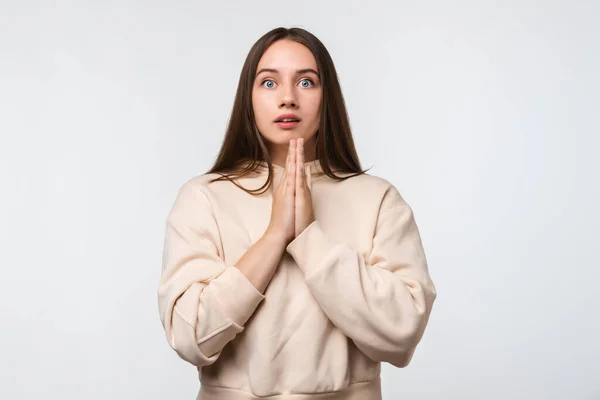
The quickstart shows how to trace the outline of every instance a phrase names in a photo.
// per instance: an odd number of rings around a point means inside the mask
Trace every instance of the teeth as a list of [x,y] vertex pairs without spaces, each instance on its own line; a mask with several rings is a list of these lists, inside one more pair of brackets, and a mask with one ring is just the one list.
[[280,122],[295,122],[298,120],[292,119],[284,119],[280,120]]

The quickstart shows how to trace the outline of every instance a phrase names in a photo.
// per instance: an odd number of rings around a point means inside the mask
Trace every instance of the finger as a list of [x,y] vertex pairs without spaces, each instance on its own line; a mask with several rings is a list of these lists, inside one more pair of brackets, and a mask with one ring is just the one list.
[[312,189],[312,179],[311,168],[309,164],[306,169],[306,186],[309,191],[313,190]]
[[290,160],[287,186],[292,189],[292,193],[294,188],[296,177],[295,171],[296,159],[295,141],[292,138],[290,149]]
[[297,149],[297,153],[298,163],[300,163],[304,164],[305,160],[304,159],[304,139],[299,139],[298,142]]
[[296,188],[296,193],[297,195],[301,195],[303,193],[304,189],[304,166],[302,163],[298,162],[296,165],[296,178],[295,182]]
[[304,189],[304,184],[305,179],[304,172],[304,152],[303,139],[299,139],[296,148],[297,165],[296,174],[296,189],[297,193],[301,193]]
[[288,145],[288,149],[286,158],[286,162],[285,167],[286,167],[286,171],[287,173],[287,168],[289,164],[290,160],[291,148],[291,141]]
[[285,189],[287,182],[289,173],[289,169],[292,149],[291,142],[288,146],[288,150],[285,163],[284,172],[280,181],[279,188],[283,190]]

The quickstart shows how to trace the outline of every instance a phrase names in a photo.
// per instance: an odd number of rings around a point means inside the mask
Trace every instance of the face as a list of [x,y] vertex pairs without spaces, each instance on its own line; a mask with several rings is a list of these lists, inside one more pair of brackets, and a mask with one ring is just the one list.
[[310,50],[302,44],[289,40],[281,40],[272,44],[264,53],[258,64],[257,71],[252,92],[252,102],[256,123],[259,131],[272,151],[286,151],[290,139],[303,138],[307,146],[314,142],[315,134],[319,127],[322,90],[317,63]]

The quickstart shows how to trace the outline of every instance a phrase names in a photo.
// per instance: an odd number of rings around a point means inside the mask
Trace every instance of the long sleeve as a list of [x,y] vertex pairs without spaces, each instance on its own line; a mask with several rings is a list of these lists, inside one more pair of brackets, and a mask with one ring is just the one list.
[[182,187],[168,216],[164,243],[162,272],[158,289],[158,296],[160,316],[169,344],[181,358],[199,367],[211,364],[216,361],[225,345],[241,332],[245,324],[264,297],[236,267],[224,263],[218,227],[206,196],[198,182],[190,181]]
[[430,277],[420,235],[411,209],[404,201],[396,189],[392,185],[382,202],[373,236],[372,249],[368,254],[361,254],[347,244],[338,243],[324,232],[318,221],[314,222],[289,244],[287,249],[303,272],[307,283],[314,297],[333,324],[348,336],[364,354],[375,361],[384,361],[401,368],[408,365],[425,330],[437,292]]

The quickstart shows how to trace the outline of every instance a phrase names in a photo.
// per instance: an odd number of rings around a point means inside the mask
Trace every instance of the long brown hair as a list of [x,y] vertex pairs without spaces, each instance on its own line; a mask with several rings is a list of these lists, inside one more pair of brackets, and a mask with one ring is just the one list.
[[[268,47],[275,42],[283,39],[292,40],[304,45],[311,51],[316,60],[322,84],[321,118],[317,134],[316,156],[325,175],[336,180],[344,180],[357,175],[364,174],[355,147],[343,96],[333,61],[329,53],[321,41],[311,33],[301,28],[288,28],[279,27],[264,34],[252,47],[244,63],[239,80],[233,107],[222,145],[214,164],[207,174],[216,173],[221,175],[210,182],[228,180],[247,192],[253,194],[260,194],[269,189],[273,179],[273,167],[269,152],[256,126],[252,103],[252,93],[257,67],[260,59]],[[264,185],[254,190],[248,190],[234,181],[255,172],[264,161],[268,166],[268,177]],[[343,177],[335,174],[333,170],[351,174]]]

